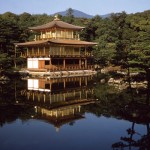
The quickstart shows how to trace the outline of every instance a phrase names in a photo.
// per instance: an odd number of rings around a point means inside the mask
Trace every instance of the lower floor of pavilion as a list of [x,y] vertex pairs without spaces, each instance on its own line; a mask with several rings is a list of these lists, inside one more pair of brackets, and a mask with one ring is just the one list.
[[28,70],[41,71],[46,71],[44,72],[51,71],[66,71],[73,70],[71,71],[76,70],[92,70],[94,68],[92,64],[92,61],[94,61],[90,58],[52,58],[48,57],[46,58],[27,58],[27,68]]

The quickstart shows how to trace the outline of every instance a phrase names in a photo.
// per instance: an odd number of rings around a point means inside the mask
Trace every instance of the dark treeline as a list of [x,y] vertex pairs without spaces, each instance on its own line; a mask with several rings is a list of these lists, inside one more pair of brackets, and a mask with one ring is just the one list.
[[[68,9],[67,16],[63,16],[59,15],[59,18],[64,21],[77,25],[83,26],[86,28],[80,33],[81,40],[94,41],[99,44],[93,48],[93,52],[95,63],[103,67],[104,66],[114,65],[123,67],[129,70],[129,68],[132,70],[148,72],[147,71],[150,65],[150,43],[149,45],[150,37],[150,10],[145,11],[140,13],[132,14],[127,14],[124,12],[113,14],[108,18],[103,19],[98,15],[91,19],[81,18],[75,18],[72,14],[72,9]],[[10,12],[5,13],[0,15],[0,65],[1,71],[12,68],[14,65],[14,58],[15,54],[14,45],[15,42],[24,42],[33,39],[33,35],[28,29],[28,27],[40,25],[48,22],[52,21],[54,17],[46,14],[36,14],[32,15],[28,13],[24,13],[19,15],[14,14]],[[19,49],[16,62],[18,66],[24,64],[26,60],[19,58]]]

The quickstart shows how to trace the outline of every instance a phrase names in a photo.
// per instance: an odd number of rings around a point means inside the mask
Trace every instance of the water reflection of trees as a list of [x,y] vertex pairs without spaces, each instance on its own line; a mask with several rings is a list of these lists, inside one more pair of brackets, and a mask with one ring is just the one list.
[[[129,120],[132,124],[131,128],[130,128],[126,130],[128,135],[128,136],[121,137],[119,142],[112,144],[112,148],[115,149],[121,148],[119,149],[127,148],[127,146],[130,150],[133,147],[140,148],[138,149],[148,150],[150,146],[149,142],[150,140],[150,126],[149,128],[150,120],[150,107],[147,102],[147,96],[144,96],[142,101],[141,98],[136,101],[135,97],[134,99],[135,100],[128,103],[124,107],[124,108],[120,110],[120,114],[123,119]],[[146,126],[147,130],[147,134],[143,135],[139,134],[140,138],[138,139],[134,138],[135,135],[138,134],[135,129],[135,125],[137,124],[141,124],[145,126]],[[145,99],[145,103],[144,101]]]
[[30,119],[33,114],[34,110],[32,106],[26,105],[22,103],[24,101],[24,97],[20,95],[20,91],[26,87],[25,81],[20,81],[19,79],[15,79],[15,78],[10,81],[0,82],[0,126],[2,126],[7,123],[11,123],[15,121],[16,119],[20,119],[24,121]]
[[[130,83],[136,81],[136,79],[141,81],[142,80],[138,77],[134,77],[134,79],[130,77],[127,78],[129,82],[129,86],[125,89],[124,90],[120,90],[115,86],[109,86],[106,84],[104,85],[100,84],[96,84],[94,93],[96,99],[100,99],[98,103],[92,104],[92,106],[85,106],[86,111],[93,113],[98,116],[114,117],[115,118],[127,120],[131,122],[132,122],[132,124],[130,128],[126,130],[128,136],[124,136],[120,138],[120,141],[113,144],[112,143],[112,148],[115,149],[122,149],[127,148],[131,149],[132,147],[142,149],[149,149],[150,145],[150,130],[149,126],[150,120],[150,107],[149,103],[150,91],[150,75],[146,75],[148,76],[145,76],[144,80],[147,79],[147,88],[142,87],[132,88]],[[147,134],[145,135],[139,135],[139,139],[135,138],[134,140],[135,135],[138,135],[135,128],[136,124],[141,124],[145,126],[147,130]]]
[[25,121],[32,118],[32,116],[34,113],[34,108],[28,105],[24,105],[10,104],[4,103],[6,104],[2,103],[4,104],[0,104],[0,126],[2,126],[6,124],[6,123],[8,124],[13,122],[17,119],[22,119],[20,120]]
[[[119,142],[117,142],[113,144],[112,143],[112,147],[114,150],[120,148],[120,149],[129,148],[129,150],[130,150],[134,147],[139,148],[141,150],[148,150],[150,147],[150,130],[149,123],[145,124],[145,125],[147,129],[147,134],[143,135],[139,134],[141,133],[136,132],[135,128],[135,124],[133,121],[131,128],[128,128],[126,131],[128,135],[128,136],[121,137]],[[137,135],[141,138],[137,139],[134,139],[134,136]]]
[[25,81],[21,81],[17,79],[15,79],[10,81],[4,82],[0,82],[0,104],[3,103],[8,103],[6,104],[10,103],[8,104],[14,103],[18,100],[16,99],[20,99],[21,101],[22,97],[20,94],[20,91],[25,88],[26,88],[26,86]]
[[[115,149],[119,149],[130,148],[128,149],[137,148],[147,150],[150,148],[150,126],[149,128],[150,120],[150,107],[149,103],[150,97],[150,70],[145,76],[145,77],[141,79],[137,76],[134,76],[134,79],[129,76],[127,77],[129,84],[128,88],[124,90],[118,92],[118,91],[113,89],[113,87],[111,88],[97,87],[96,90],[100,90],[99,91],[95,93],[98,99],[99,98],[100,99],[100,103],[96,106],[98,109],[93,110],[97,112],[95,114],[101,113],[101,115],[103,115],[107,114],[107,116],[115,116],[115,118],[119,118],[127,120],[131,122],[133,122],[132,123],[131,127],[126,130],[128,136],[124,136],[120,138],[120,141],[113,144],[112,143],[112,148]],[[136,82],[143,80],[143,79],[147,81],[147,88],[141,87],[132,88],[131,83],[131,82],[135,81]],[[147,130],[147,132],[145,135],[137,133],[135,128],[136,124],[141,124],[145,126]],[[108,94],[101,94],[101,95],[98,93],[102,93],[104,92]],[[137,140],[136,135],[140,136]],[[99,110],[100,107],[101,111],[100,113]]]

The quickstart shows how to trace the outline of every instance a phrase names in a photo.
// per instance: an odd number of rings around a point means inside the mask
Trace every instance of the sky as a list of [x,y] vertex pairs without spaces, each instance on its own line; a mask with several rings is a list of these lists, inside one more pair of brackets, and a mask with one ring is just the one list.
[[150,0],[0,0],[0,14],[2,14],[9,11],[10,12],[17,14],[22,14],[20,13],[26,12],[32,14],[41,14],[45,13],[49,15],[58,12],[67,10],[69,8],[79,10],[90,15],[104,15],[110,13],[115,13],[124,11],[129,14],[130,13],[142,12],[146,10],[150,10]]

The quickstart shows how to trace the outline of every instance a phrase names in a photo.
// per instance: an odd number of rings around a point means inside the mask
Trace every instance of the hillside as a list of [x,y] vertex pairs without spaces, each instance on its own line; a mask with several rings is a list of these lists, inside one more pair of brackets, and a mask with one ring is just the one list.
[[[91,15],[90,15],[78,10],[73,9],[73,13],[74,17],[81,18],[88,18],[89,19],[95,17]],[[53,14],[51,14],[52,16],[56,14],[59,14],[63,16],[66,16],[67,12],[67,10],[65,11],[57,12]],[[99,15],[103,18],[105,18],[110,16],[110,14],[105,14],[107,15]]]

